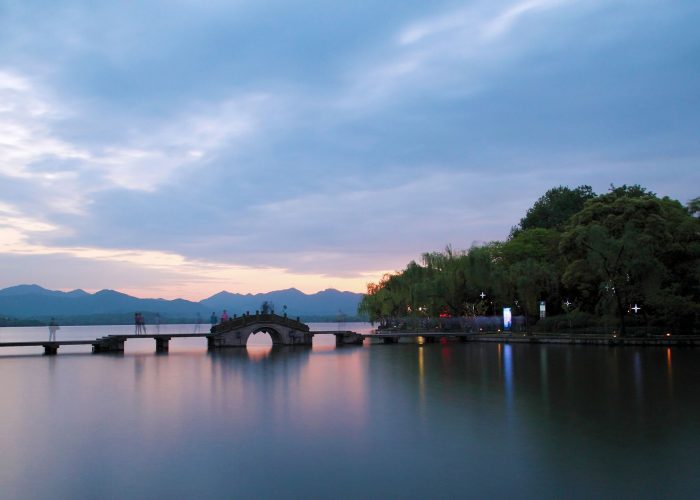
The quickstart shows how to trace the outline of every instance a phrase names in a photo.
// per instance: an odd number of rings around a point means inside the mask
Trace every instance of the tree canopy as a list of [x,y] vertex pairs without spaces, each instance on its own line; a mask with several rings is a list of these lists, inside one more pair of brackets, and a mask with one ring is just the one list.
[[369,285],[359,309],[374,321],[385,323],[399,318],[464,317],[499,313],[502,307],[509,307],[533,324],[538,318],[538,303],[544,300],[551,315],[577,313],[591,319],[615,317],[620,335],[626,335],[630,322],[676,332],[694,331],[700,328],[700,219],[692,215],[698,214],[696,198],[687,207],[667,197],[662,198],[638,185],[611,187],[607,193],[596,196],[588,185],[575,188],[558,187],[550,190],[536,202],[507,240],[473,247],[465,251],[457,251],[448,246],[443,252],[424,253],[420,263],[412,262],[402,271],[384,276],[379,283]]
[[575,214],[581,210],[586,202],[596,196],[591,187],[586,184],[572,189],[568,187],[561,186],[548,190],[543,196],[539,198],[520,221],[515,231],[539,228],[550,229],[560,228]]

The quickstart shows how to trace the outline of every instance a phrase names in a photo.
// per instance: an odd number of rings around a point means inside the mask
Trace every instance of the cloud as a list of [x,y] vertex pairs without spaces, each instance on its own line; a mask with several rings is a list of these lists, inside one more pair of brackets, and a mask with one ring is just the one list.
[[62,172],[33,172],[28,168],[34,163],[46,159],[65,160],[84,159],[88,158],[88,153],[73,145],[60,140],[52,134],[49,123],[61,117],[62,111],[51,103],[48,98],[36,90],[29,79],[12,71],[0,70],[0,174],[11,177],[36,178],[40,181],[49,181],[61,176]]
[[[39,263],[41,270],[37,280],[31,277],[30,281],[39,281],[47,286],[63,287],[51,284],[60,275],[65,280],[65,269],[72,269],[79,277],[98,263],[102,279],[89,278],[93,288],[114,288],[121,281],[123,291],[133,291],[134,286],[138,287],[139,294],[147,293],[170,298],[182,297],[197,300],[225,288],[248,292],[260,292],[287,287],[290,282],[303,291],[311,292],[336,286],[349,290],[362,291],[366,283],[380,271],[356,274],[346,277],[331,277],[317,273],[295,273],[283,268],[242,266],[208,260],[192,260],[172,252],[150,250],[47,246],[29,243],[26,232],[51,231],[56,229],[30,220],[5,216],[0,212],[0,269],[7,261],[23,263],[30,262]],[[61,267],[53,269],[46,265],[51,262],[62,262]],[[145,272],[152,281],[144,283],[141,275]],[[126,274],[116,276],[112,269],[119,269]],[[15,264],[7,275],[17,274]],[[90,289],[90,285],[83,283],[82,287]]]
[[[60,137],[58,120],[81,120],[81,116],[70,116],[56,97],[52,97],[41,91],[29,78],[5,71],[0,73],[0,100],[4,103],[0,111],[0,129],[3,147],[0,151],[0,174],[37,180],[52,181],[83,170],[93,170],[100,174],[105,187],[118,186],[128,189],[151,190],[169,179],[180,168],[201,160],[223,146],[230,147],[232,142],[253,132],[257,125],[259,107],[265,103],[267,96],[259,94],[242,95],[213,104],[207,104],[185,112],[153,127],[130,125],[126,139],[120,143],[104,146],[69,142]],[[65,168],[50,170],[32,168],[34,164],[48,162]]]
[[512,29],[517,22],[526,15],[535,13],[539,11],[576,3],[579,0],[525,0],[511,5],[485,24],[482,30],[482,36],[488,39],[503,35]]
[[[356,79],[353,92],[340,100],[341,106],[349,108],[364,104],[371,106],[383,105],[408,93],[439,91],[454,92],[456,87],[460,87],[459,93],[464,96],[482,90],[484,86],[484,81],[493,71],[493,67],[500,61],[506,61],[514,55],[537,49],[539,45],[530,43],[518,44],[511,40],[504,47],[505,39],[522,18],[552,9],[572,6],[579,0],[525,0],[518,2],[473,2],[468,6],[416,21],[402,28],[394,38],[396,45],[381,52],[382,56],[368,67],[354,67],[351,74]],[[589,2],[588,9],[593,7]]]
[[688,199],[697,182],[698,65],[692,63],[699,42],[691,1],[663,7],[651,0],[636,2],[525,0],[380,4],[362,0],[340,6],[243,3],[197,6],[191,3],[142,2],[128,11],[113,3],[91,8],[78,1],[43,10],[28,3],[14,3],[0,21],[0,126],[0,241],[4,262],[64,262],[78,278],[93,272],[97,261],[123,282],[146,286],[137,269],[173,290],[190,280],[212,288],[228,280],[249,287],[293,286],[298,282],[354,286],[374,272],[398,268],[424,251],[504,237],[533,201],[552,185],[590,183],[602,191],[610,183],[639,182],[661,193]]

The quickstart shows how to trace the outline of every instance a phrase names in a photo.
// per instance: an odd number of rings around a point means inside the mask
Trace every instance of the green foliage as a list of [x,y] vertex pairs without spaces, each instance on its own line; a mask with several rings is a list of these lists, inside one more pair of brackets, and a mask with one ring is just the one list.
[[526,317],[534,319],[538,315],[539,303],[543,299],[555,303],[560,302],[559,291],[559,279],[560,271],[563,266],[558,250],[560,236],[558,232],[552,229],[537,228],[521,231],[510,238],[500,249],[501,258],[499,262],[499,291],[503,303],[517,302],[518,308]]
[[571,217],[582,209],[586,201],[592,199],[596,196],[591,186],[583,185],[573,189],[561,186],[549,190],[539,199],[535,203],[521,220],[519,226],[513,231],[516,233],[521,230],[525,230],[538,228],[551,229],[559,228],[568,221]]
[[586,204],[585,208],[573,217],[562,236],[561,250],[567,257],[567,267],[562,278],[564,284],[579,290],[588,311],[608,312],[612,307],[619,317],[621,335],[626,331],[625,319],[632,304],[644,304],[644,314],[663,318],[671,327],[684,328],[693,323],[697,312],[700,248],[698,220],[691,218],[679,202],[665,198],[661,199],[637,187],[630,190],[616,189]]
[[692,200],[688,202],[687,207],[688,210],[691,215],[695,217],[700,217],[700,197],[697,197]]
[[[512,307],[515,314],[526,317],[528,328],[538,320],[538,302],[545,300],[549,314],[560,314],[571,327],[573,318],[579,318],[576,323],[587,322],[593,327],[607,325],[610,318],[617,317],[619,333],[623,335],[632,320],[639,329],[640,324],[682,332],[698,329],[700,313],[700,220],[696,217],[698,200],[693,200],[686,209],[677,201],[660,197],[638,185],[622,185],[596,197],[588,185],[573,189],[562,187],[551,189],[531,208],[508,240],[457,251],[448,246],[444,251],[423,254],[420,264],[412,261],[403,271],[384,276],[378,284],[369,284],[367,292],[360,305],[360,313],[383,324],[451,316],[497,315],[502,307]],[[642,305],[641,313],[635,316],[629,310],[634,303]],[[562,306],[568,299],[570,307]],[[537,328],[546,327],[548,320]]]

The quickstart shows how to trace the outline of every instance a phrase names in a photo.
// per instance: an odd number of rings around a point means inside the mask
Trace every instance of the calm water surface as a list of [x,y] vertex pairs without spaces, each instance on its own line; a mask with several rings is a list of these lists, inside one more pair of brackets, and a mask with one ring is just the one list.
[[[80,499],[85,498],[452,498],[476,497],[565,498],[699,498],[700,489],[700,351],[688,349],[478,344],[378,345],[334,347],[334,337],[315,337],[313,348],[271,348],[268,337],[257,334],[249,347],[208,353],[203,339],[173,339],[169,355],[155,355],[153,340],[127,341],[125,355],[90,355],[88,347],[62,348],[56,357],[40,356],[41,349],[0,350],[0,495],[3,499],[24,498]],[[87,338],[132,330],[128,327],[63,327],[58,338]],[[0,340],[47,338],[46,329],[0,329]],[[160,331],[188,331],[192,327],[164,325]],[[335,329],[337,325],[315,324],[312,329]],[[369,325],[344,325],[359,332]]]

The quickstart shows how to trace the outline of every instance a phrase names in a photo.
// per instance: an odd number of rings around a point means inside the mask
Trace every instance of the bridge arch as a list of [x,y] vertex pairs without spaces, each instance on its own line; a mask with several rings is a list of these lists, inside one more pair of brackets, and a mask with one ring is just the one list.
[[313,334],[309,330],[309,326],[297,320],[274,314],[261,314],[249,315],[236,317],[213,327],[211,331],[212,335],[209,339],[209,347],[245,347],[250,336],[255,333],[262,332],[269,334],[273,342],[273,346],[282,345],[311,345]]
[[262,333],[267,334],[271,338],[273,346],[284,345],[284,340],[282,335],[277,329],[268,326],[264,326],[256,330],[251,331],[246,340],[246,345],[250,338],[250,337],[258,333]]

